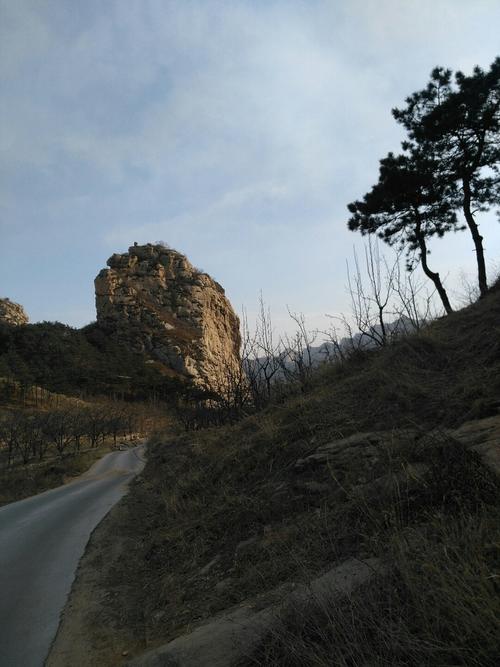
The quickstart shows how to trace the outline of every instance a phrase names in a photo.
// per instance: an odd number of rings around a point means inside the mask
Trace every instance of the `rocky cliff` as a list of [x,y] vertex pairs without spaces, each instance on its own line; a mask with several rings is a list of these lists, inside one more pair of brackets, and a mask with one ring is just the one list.
[[23,307],[7,298],[0,299],[0,323],[6,323],[10,325],[23,325],[28,323],[29,319]]
[[127,253],[111,255],[107,263],[109,268],[101,270],[95,280],[97,319],[99,327],[137,351],[144,352],[153,360],[160,363],[167,373],[190,379],[198,385],[217,389],[224,385],[227,374],[238,367],[240,342],[239,321],[221,286],[208,275],[194,268],[183,254],[159,244],[133,245]]

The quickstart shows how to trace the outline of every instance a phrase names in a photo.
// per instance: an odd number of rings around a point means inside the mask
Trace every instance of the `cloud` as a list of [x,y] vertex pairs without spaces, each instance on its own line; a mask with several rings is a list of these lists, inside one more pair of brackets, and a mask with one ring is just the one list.
[[35,64],[37,60],[43,57],[50,45],[50,32],[45,22],[37,13],[33,2],[11,2],[7,0],[1,0],[0,5],[0,75],[5,81],[20,75],[26,68]]
[[[96,271],[95,256],[140,241],[164,238],[221,278],[240,304],[266,282],[276,302],[290,302],[289,285],[313,312],[327,310],[343,289],[343,264],[355,237],[345,230],[346,203],[363,194],[376,177],[379,159],[389,150],[397,150],[402,133],[390,116],[390,107],[401,104],[405,96],[425,84],[430,68],[439,63],[468,70],[476,63],[487,66],[496,54],[500,9],[496,2],[353,0],[348,2],[281,0],[266,2],[209,0],[189,2],[158,0],[64,2],[60,0],[0,0],[1,87],[0,124],[0,154],[3,243],[12,256],[21,244],[26,255],[43,252],[54,261],[54,237],[59,241],[58,251],[73,252],[74,238],[88,250],[74,255],[85,266],[90,282]],[[4,266],[6,286],[13,267]]]

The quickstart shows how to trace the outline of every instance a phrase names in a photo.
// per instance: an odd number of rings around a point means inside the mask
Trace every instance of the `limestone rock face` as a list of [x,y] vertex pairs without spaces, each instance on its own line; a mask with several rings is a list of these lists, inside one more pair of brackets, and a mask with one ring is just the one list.
[[223,288],[208,275],[195,269],[183,254],[159,244],[133,245],[126,254],[113,254],[107,261],[108,268],[101,270],[95,280],[97,320],[99,327],[118,338],[134,350],[142,352],[161,364],[168,373],[193,380],[196,384],[216,390],[224,386],[228,372],[238,368],[240,343],[239,320],[225,295]]
[[0,322],[9,324],[10,325],[23,325],[28,323],[29,319],[23,307],[7,298],[0,299]]

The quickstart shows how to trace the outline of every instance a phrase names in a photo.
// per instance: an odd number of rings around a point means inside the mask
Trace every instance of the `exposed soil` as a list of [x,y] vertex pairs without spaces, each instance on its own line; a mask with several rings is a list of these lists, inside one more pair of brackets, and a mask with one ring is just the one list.
[[50,653],[45,665],[49,667],[67,667],[71,665],[82,667],[112,667],[123,664],[131,655],[143,651],[145,647],[143,643],[131,640],[126,628],[117,623],[116,617],[108,612],[110,594],[103,583],[112,576],[113,570],[120,560],[127,557],[128,545],[131,538],[116,528],[124,524],[124,515],[126,508],[123,499],[111,511],[93,532],[78,568],[72,590]]

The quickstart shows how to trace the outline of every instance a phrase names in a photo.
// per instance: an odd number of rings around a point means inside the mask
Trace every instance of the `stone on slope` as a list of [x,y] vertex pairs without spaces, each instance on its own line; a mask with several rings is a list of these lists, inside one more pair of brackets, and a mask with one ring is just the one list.
[[130,667],[231,667],[244,657],[249,655],[264,637],[279,621],[280,615],[287,607],[302,608],[312,601],[316,601],[321,604],[344,595],[349,595],[356,589],[364,585],[376,574],[383,572],[383,564],[377,559],[371,558],[366,560],[350,559],[338,565],[308,585],[300,584],[290,594],[288,586],[281,587],[283,594],[277,602],[266,607],[260,599],[257,603],[243,603],[237,607],[205,622],[189,633],[181,636],[126,663]]

